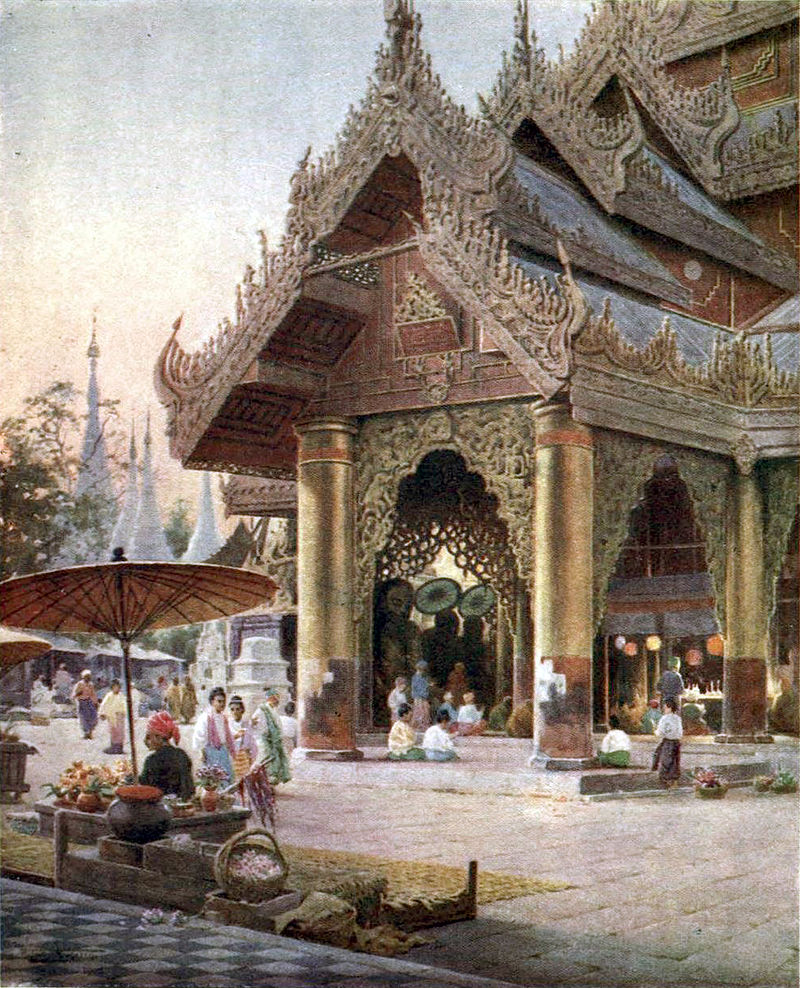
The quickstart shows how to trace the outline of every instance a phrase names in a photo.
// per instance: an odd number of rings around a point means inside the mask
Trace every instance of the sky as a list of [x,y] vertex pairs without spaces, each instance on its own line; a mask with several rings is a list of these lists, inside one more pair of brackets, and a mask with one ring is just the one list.
[[[162,514],[176,495],[195,498],[200,479],[168,457],[164,415],[153,390],[153,367],[177,316],[185,314],[179,340],[189,350],[213,333],[223,316],[233,316],[235,287],[248,263],[259,266],[258,229],[275,245],[282,233],[290,175],[309,144],[319,154],[331,144],[350,104],[361,100],[384,29],[382,0],[5,0],[0,13],[0,103],[3,115],[0,148],[0,356],[4,369],[0,419],[20,411],[24,398],[64,378],[85,389],[91,318],[96,314],[101,353],[98,369],[102,397],[119,399],[124,420],[135,420],[140,434],[148,407],[152,416]],[[504,49],[511,48],[514,0],[417,0],[426,47],[453,100],[475,111],[475,94],[490,90]],[[559,42],[568,48],[589,9],[589,0],[533,0],[530,16],[543,48],[555,56]]]

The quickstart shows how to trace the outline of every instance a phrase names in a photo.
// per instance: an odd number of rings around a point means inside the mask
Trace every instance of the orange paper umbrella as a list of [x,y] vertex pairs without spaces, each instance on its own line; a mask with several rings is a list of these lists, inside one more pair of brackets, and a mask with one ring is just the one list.
[[268,576],[236,568],[201,564],[120,561],[59,569],[13,578],[0,583],[0,621],[13,626],[61,632],[100,632],[118,639],[122,645],[133,770],[137,771],[131,698],[129,645],[147,631],[220,619],[268,603],[274,595],[277,586]]
[[0,667],[5,670],[43,654],[52,649],[51,643],[43,639],[32,636],[20,631],[0,627]]

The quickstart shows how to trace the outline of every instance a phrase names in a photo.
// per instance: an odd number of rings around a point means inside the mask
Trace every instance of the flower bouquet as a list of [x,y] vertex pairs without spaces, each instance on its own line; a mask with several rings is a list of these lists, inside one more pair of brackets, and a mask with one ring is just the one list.
[[217,809],[219,802],[219,794],[218,790],[228,782],[228,774],[222,767],[215,765],[202,765],[196,773],[196,781],[201,790],[200,801],[202,808],[207,812],[213,812]]
[[773,783],[775,782],[775,775],[759,775],[754,777],[753,782],[755,791],[759,793],[765,793],[770,791]]
[[92,812],[105,811],[112,801],[116,787],[130,777],[130,764],[121,758],[111,765],[93,765],[80,761],[75,761],[61,773],[57,783],[47,783],[41,786],[56,798],[56,805]]
[[724,798],[729,788],[729,783],[724,777],[720,776],[712,769],[698,768],[694,774],[694,793],[698,798],[719,799]]

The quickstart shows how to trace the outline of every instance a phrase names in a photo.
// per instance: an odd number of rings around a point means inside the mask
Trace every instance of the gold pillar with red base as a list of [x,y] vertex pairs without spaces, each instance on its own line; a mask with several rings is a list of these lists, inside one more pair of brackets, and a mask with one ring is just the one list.
[[297,687],[299,722],[299,745],[296,756],[320,760],[358,760],[364,755],[356,747],[355,727],[356,719],[357,662],[354,590],[354,557],[355,523],[353,446],[356,427],[349,419],[327,418],[297,423],[298,452],[297,577],[298,584]]
[[714,738],[719,743],[769,743],[774,740],[767,730],[767,688],[768,620],[764,576],[763,504],[761,491],[751,464],[745,464],[733,477],[730,504],[726,566],[726,643],[723,667],[723,690],[722,733]]
[[592,741],[592,671],[593,615],[592,560],[593,502],[593,441],[590,427],[572,421],[567,405],[549,405],[535,410],[535,562],[533,591],[535,676],[534,717],[534,752],[531,763],[555,770],[588,768],[596,765]]

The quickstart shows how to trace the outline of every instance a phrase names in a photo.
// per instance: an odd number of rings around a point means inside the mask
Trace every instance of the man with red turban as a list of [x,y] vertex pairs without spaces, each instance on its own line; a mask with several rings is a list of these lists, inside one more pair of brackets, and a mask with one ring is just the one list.
[[147,721],[145,740],[145,745],[152,752],[145,760],[139,780],[142,784],[158,787],[166,794],[178,794],[182,800],[191,800],[195,788],[192,776],[192,765],[189,756],[180,748],[176,746],[180,740],[180,731],[172,717],[165,711],[159,711],[152,714]]

